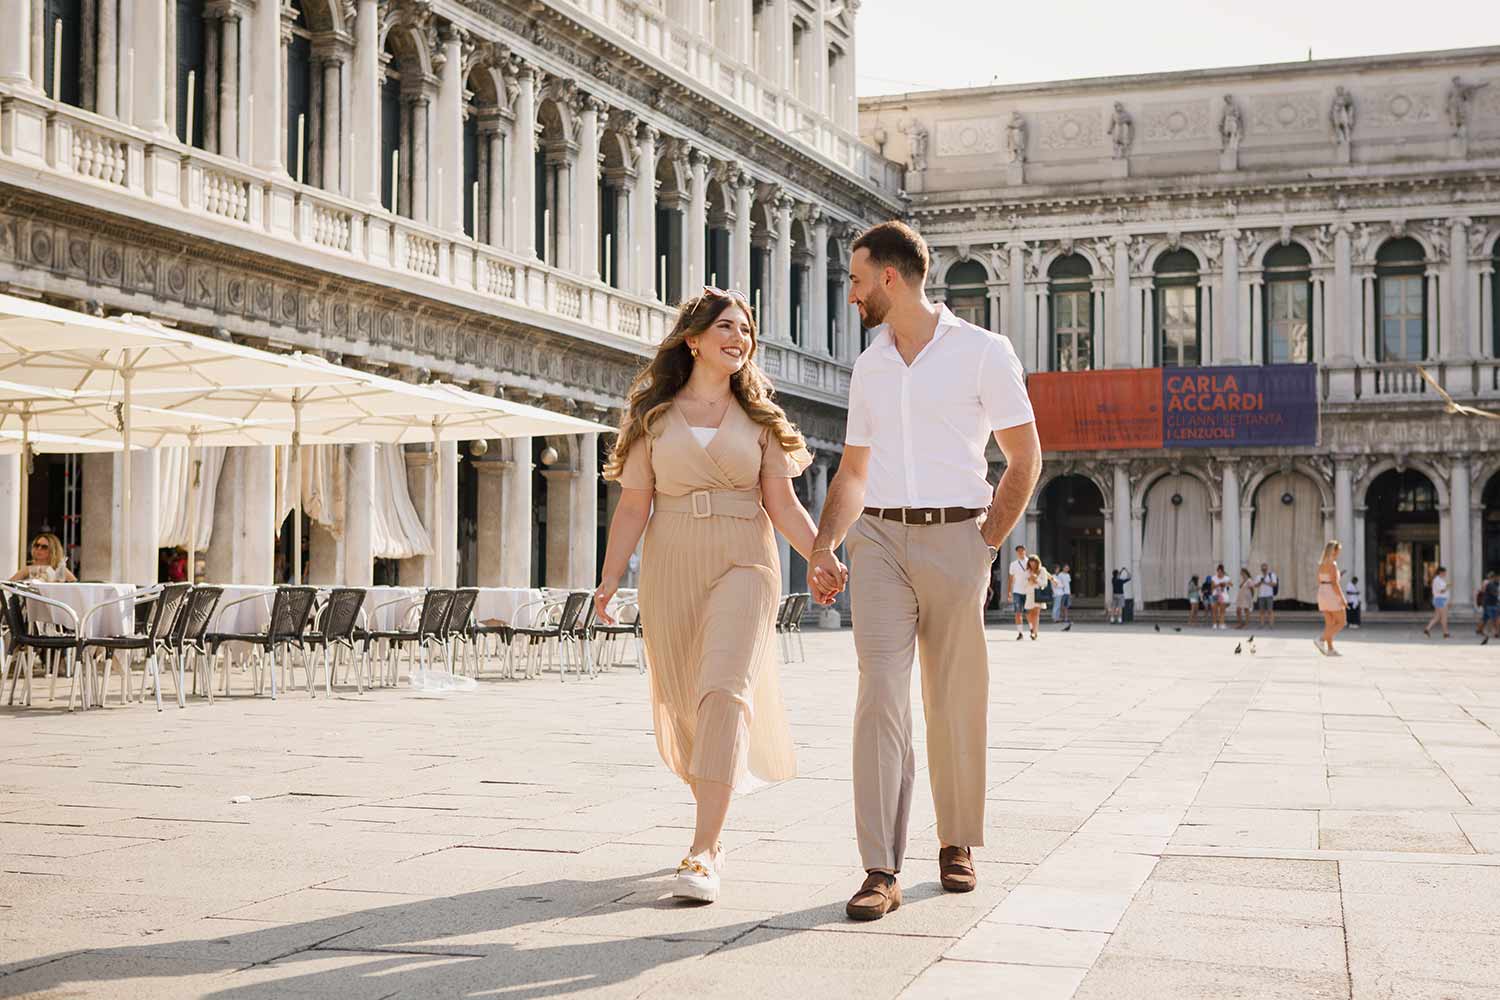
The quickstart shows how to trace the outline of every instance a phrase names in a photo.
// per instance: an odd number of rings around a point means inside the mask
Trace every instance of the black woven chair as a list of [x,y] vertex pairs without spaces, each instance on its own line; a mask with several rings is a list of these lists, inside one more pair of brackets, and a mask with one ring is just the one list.
[[[616,624],[607,624],[596,621],[592,629],[594,635],[603,639],[605,644],[603,654],[595,658],[608,669],[618,660],[619,655],[614,649],[616,642],[634,639],[639,673],[645,673],[646,667],[643,639],[643,629],[637,604],[626,602],[619,606]],[[633,620],[628,622],[623,620],[627,610],[634,610]]]
[[[157,709],[161,711],[160,686],[160,655],[190,595],[192,587],[184,582],[143,589],[121,597],[117,602],[132,601],[132,620],[137,623],[137,632],[132,635],[85,638],[82,643],[86,669],[92,671],[87,655],[92,651],[99,650],[106,663],[100,690],[100,705],[104,703],[115,653],[145,652],[146,676],[153,680]],[[122,695],[122,703],[128,696],[129,663],[123,667],[126,690]],[[145,680],[143,676],[141,696],[144,701]]]
[[302,651],[308,693],[313,694],[312,672],[307,660],[306,636],[317,588],[305,586],[281,586],[276,589],[266,629],[257,633],[212,632],[205,636],[211,658],[216,657],[220,647],[226,642],[243,642],[257,651],[257,694],[260,689],[259,662],[263,657],[268,658],[272,700],[278,697],[277,652],[281,650],[289,672],[291,665],[290,649],[294,646]]
[[[222,587],[194,585],[171,627],[160,636],[159,649],[173,656],[177,682],[177,697],[179,708],[185,707],[186,695],[185,691],[187,662],[190,656],[194,658],[196,678],[198,664],[202,664],[210,682],[212,665],[206,641],[207,632],[222,594]],[[211,684],[207,686],[209,701],[212,701]],[[159,703],[160,676],[158,669],[157,686]]]
[[792,593],[784,598],[775,623],[775,629],[780,639],[784,662],[792,662],[792,639],[795,637],[800,660],[805,662],[805,649],[802,638],[801,623],[810,602],[810,593]]
[[443,631],[444,643],[450,672],[463,672],[454,669],[458,643],[464,644],[474,662],[474,673],[478,675],[477,658],[473,637],[471,633],[473,611],[479,595],[478,588],[458,588],[455,593]]
[[[540,661],[541,647],[550,641],[554,644],[554,648],[560,652],[565,636],[569,636],[577,630],[586,605],[591,604],[591,594],[585,590],[567,593],[555,622],[514,628],[515,637],[527,639],[527,676],[537,676],[540,672]],[[560,673],[565,668],[560,664]]]
[[[73,690],[76,683],[75,660],[81,649],[76,613],[69,606],[7,582],[0,582],[4,597],[4,616],[9,638],[6,672],[10,675],[11,686],[9,703],[14,704],[16,684],[22,676],[22,653],[25,653],[23,705],[31,706],[31,678],[34,671],[34,660],[63,653],[70,678],[69,711],[73,704]],[[25,604],[26,600],[33,600],[64,611],[74,622],[71,632],[49,634],[33,632],[26,615]],[[56,671],[51,674],[48,701],[54,700]],[[85,707],[89,701],[85,690]]]
[[316,618],[315,629],[305,634],[304,641],[308,647],[321,649],[323,653],[323,664],[326,693],[331,696],[333,692],[333,677],[337,662],[337,649],[347,650],[356,675],[357,691],[363,692],[363,675],[368,656],[368,641],[365,642],[365,655],[361,656],[356,648],[359,619],[366,595],[364,588],[333,588]]
[[409,669],[416,669],[418,657],[426,664],[429,647],[434,646],[442,647],[449,613],[456,594],[452,589],[432,588],[424,594],[415,630],[372,630],[368,633],[371,640],[385,642],[387,652],[387,675],[391,683],[395,683],[399,672],[399,658],[402,651],[407,652]]
[[502,672],[503,676],[513,676],[513,664],[511,655],[515,634],[514,626],[507,623],[489,625],[476,622],[470,625],[468,633],[477,651],[481,673],[486,657],[490,654],[491,642],[497,642],[505,648],[505,657]]

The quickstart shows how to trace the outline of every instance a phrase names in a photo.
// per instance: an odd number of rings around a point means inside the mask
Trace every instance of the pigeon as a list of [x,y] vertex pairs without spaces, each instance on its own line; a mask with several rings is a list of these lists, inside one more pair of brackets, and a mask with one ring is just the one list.
[[1240,655],[1242,651],[1242,644],[1237,643],[1237,644],[1234,650],[1235,655]]
[[1153,627],[1155,632],[1160,633],[1161,630],[1159,625],[1154,624]]
[[1247,640],[1248,644],[1253,645],[1255,639],[1255,635],[1250,635]]
[[1182,631],[1181,627],[1174,627],[1173,631],[1176,633],[1180,633]]

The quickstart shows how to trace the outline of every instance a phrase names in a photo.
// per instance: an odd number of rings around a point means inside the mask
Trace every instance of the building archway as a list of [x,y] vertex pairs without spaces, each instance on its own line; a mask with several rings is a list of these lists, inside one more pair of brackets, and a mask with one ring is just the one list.
[[1437,490],[1430,479],[1421,472],[1410,468],[1402,470],[1390,469],[1375,478],[1366,491],[1366,570],[1371,579],[1366,582],[1367,593],[1373,588],[1372,604],[1381,610],[1409,610],[1430,608],[1431,604],[1428,582],[1440,561],[1440,525]]
[[[1257,577],[1261,563],[1266,563],[1279,581],[1278,602],[1294,602],[1299,605],[1316,605],[1316,560],[1308,554],[1320,552],[1324,533],[1321,491],[1317,483],[1301,472],[1277,472],[1265,478],[1256,489],[1253,500],[1250,542],[1245,567]],[[1345,557],[1345,572],[1352,572],[1352,552]],[[1238,567],[1227,567],[1235,577]]]
[[1136,581],[1136,592],[1144,603],[1185,600],[1185,588],[1189,577],[1212,571],[1218,561],[1213,544],[1212,508],[1213,498],[1207,485],[1197,477],[1186,473],[1166,474],[1153,483],[1145,495],[1141,553],[1139,559],[1140,579]]
[[1049,570],[1064,562],[1071,566],[1072,592],[1076,598],[1097,599],[1103,595],[1105,571],[1103,496],[1098,486],[1088,477],[1077,474],[1065,474],[1052,479],[1043,490],[1038,503],[1041,512],[1039,544],[1039,554],[1046,562]]

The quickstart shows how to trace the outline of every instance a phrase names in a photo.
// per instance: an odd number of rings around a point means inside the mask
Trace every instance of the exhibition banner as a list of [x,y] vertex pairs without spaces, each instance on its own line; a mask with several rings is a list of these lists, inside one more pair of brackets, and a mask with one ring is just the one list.
[[1316,445],[1319,427],[1316,365],[1233,366],[1034,373],[1027,379],[1043,448],[1054,451],[1174,448]]

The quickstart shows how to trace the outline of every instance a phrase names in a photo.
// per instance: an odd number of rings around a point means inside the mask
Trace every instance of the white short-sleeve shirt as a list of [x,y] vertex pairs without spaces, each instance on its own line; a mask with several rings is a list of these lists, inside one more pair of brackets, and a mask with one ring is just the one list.
[[1071,576],[1068,572],[1059,572],[1052,577],[1055,583],[1054,591],[1059,595],[1066,595],[1070,594]]
[[1025,560],[1016,559],[1011,562],[1008,570],[1012,593],[1024,593],[1028,585],[1028,573]]
[[959,319],[944,306],[933,337],[909,367],[901,357],[886,324],[873,330],[871,343],[856,362],[851,380],[846,445],[872,449],[865,503],[875,507],[988,507],[993,497],[985,451],[992,432],[1033,422],[1034,416],[1025,384],[1023,367],[1009,340]]

